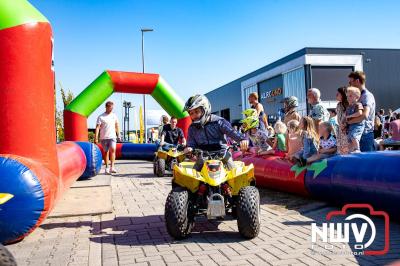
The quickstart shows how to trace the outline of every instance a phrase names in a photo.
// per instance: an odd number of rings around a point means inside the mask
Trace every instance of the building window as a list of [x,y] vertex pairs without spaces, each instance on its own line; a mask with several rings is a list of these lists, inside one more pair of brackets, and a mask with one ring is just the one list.
[[317,88],[321,91],[321,100],[325,102],[330,101],[336,103],[336,95],[338,87],[347,86],[348,84],[348,77],[349,73],[353,71],[353,66],[311,66],[311,75],[312,79],[311,81],[312,87]]
[[282,89],[283,83],[282,74],[263,81],[258,83],[259,95],[259,102],[262,104],[267,115],[273,115],[278,116],[279,112],[282,107],[283,91]]
[[230,122],[230,109],[228,108],[226,109],[221,110],[221,117],[225,118],[226,120]]
[[250,105],[248,101],[248,98],[251,93],[256,92],[258,93],[257,84],[255,84],[251,86],[244,89],[243,88],[242,99],[242,111],[243,111],[250,108]]
[[306,89],[305,86],[305,78],[304,67],[301,67],[294,70],[287,72],[283,74],[283,79],[284,97],[288,97],[293,96],[297,97],[299,102],[299,106],[297,109],[300,115],[305,116],[303,115],[307,115]]

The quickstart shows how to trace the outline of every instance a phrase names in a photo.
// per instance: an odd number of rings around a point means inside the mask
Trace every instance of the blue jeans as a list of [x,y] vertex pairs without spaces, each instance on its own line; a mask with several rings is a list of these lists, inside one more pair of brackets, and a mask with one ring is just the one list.
[[361,152],[366,152],[375,151],[374,138],[374,133],[372,132],[368,132],[370,133],[366,133],[361,136],[360,144],[360,148]]

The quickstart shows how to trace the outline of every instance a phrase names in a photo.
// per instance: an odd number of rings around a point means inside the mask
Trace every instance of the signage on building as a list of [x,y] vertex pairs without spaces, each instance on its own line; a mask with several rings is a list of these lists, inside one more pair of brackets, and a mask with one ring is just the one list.
[[274,97],[282,94],[283,93],[283,89],[281,88],[277,88],[270,91],[266,92],[265,92],[261,94],[261,99],[266,99]]

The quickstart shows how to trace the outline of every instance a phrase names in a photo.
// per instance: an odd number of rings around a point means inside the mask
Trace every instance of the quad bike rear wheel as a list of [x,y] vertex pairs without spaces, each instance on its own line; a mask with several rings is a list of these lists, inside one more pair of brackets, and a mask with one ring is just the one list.
[[237,202],[237,220],[238,228],[239,232],[244,238],[251,239],[255,237],[259,234],[260,226],[260,198],[259,193],[257,188],[253,186],[247,186],[240,189]]
[[153,174],[156,175],[157,175],[157,158],[155,158],[153,162]]
[[0,244],[0,266],[16,266],[17,264],[14,257],[13,256],[4,246]]
[[165,167],[166,163],[164,159],[159,159],[161,158],[157,159],[156,163],[157,165],[156,164],[156,169],[157,173],[156,173],[158,177],[162,177],[165,176]]
[[168,233],[175,239],[179,239],[178,240],[186,238],[190,235],[194,222],[190,209],[189,203],[189,192],[185,189],[181,187],[175,187],[169,194],[166,201],[165,208],[165,221]]

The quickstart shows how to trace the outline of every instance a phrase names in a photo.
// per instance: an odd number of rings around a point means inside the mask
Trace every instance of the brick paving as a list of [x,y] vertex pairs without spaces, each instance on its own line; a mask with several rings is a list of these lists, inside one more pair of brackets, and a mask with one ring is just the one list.
[[[385,265],[400,258],[400,224],[391,222],[390,234],[391,238],[390,252],[384,256],[368,256],[338,255],[331,252],[316,253],[311,250],[311,222],[325,223],[325,216],[329,211],[338,209],[325,203],[260,188],[261,198],[261,219],[262,225],[259,237],[252,240],[244,240],[238,235],[236,220],[212,221],[198,221],[191,237],[183,241],[174,241],[167,234],[163,219],[164,203],[170,188],[170,177],[159,178],[152,175],[152,163],[137,161],[118,161],[119,174],[112,177],[113,214],[47,219],[43,225],[22,241],[8,247],[17,259],[19,265],[72,265],[102,265],[106,266],[120,265],[290,265]],[[377,225],[382,224],[382,220],[377,220]]]

